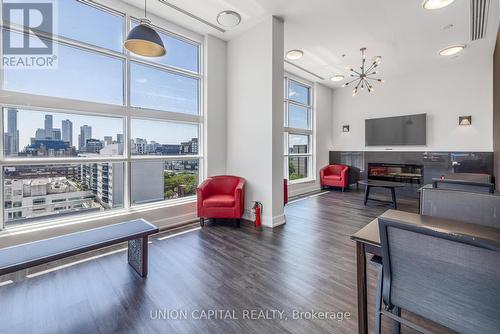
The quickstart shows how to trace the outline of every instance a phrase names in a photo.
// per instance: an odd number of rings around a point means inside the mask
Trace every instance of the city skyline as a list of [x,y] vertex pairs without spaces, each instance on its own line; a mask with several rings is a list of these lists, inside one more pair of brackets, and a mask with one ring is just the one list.
[[[54,137],[53,131],[58,132],[61,136],[59,139],[66,141],[67,136],[71,136],[70,146],[79,149],[79,137],[81,134],[81,127],[86,126],[91,128],[91,138],[85,139],[98,139],[105,142],[105,137],[112,137],[115,142],[123,142],[123,119],[107,117],[79,115],[37,111],[22,109],[10,109],[4,108],[4,129],[6,136],[9,132],[9,125],[14,128],[12,116],[10,123],[8,117],[9,113],[8,110],[17,111],[17,116],[16,125],[22,124],[22,127],[17,126],[19,146],[19,152],[31,144],[31,139],[34,138],[42,139],[47,137],[45,133],[45,125],[52,129],[52,135],[49,137]],[[141,138],[161,144],[180,144],[183,142],[187,142],[194,138],[198,138],[198,125],[193,124],[153,121],[138,119],[132,119],[133,128],[132,135],[132,139]],[[168,131],[164,131],[167,127]]]

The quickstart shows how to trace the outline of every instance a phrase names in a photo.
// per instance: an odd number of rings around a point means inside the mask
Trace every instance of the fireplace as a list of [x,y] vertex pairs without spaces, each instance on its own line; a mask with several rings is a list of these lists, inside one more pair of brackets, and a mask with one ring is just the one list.
[[405,164],[379,163],[368,163],[368,169],[367,173],[368,179],[375,180],[380,180],[404,183],[418,186],[422,185],[423,181],[423,165]]

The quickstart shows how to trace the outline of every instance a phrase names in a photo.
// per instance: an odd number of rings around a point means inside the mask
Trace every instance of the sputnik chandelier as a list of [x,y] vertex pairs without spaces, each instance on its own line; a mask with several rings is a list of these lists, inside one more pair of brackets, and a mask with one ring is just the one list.
[[349,85],[354,86],[353,92],[353,96],[356,96],[359,90],[359,89],[364,90],[365,86],[369,92],[375,91],[374,90],[372,83],[376,81],[383,83],[384,81],[383,79],[374,77],[377,73],[376,68],[380,65],[382,57],[380,56],[373,57],[371,65],[368,66],[366,63],[366,48],[362,48],[360,49],[362,56],[362,64],[359,72],[350,67],[346,68],[351,72],[350,76],[353,80],[342,85],[343,88]]

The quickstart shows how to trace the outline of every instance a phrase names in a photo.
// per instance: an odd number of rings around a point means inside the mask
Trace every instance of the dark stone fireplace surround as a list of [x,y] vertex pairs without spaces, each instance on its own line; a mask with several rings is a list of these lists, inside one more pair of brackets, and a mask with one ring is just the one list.
[[[378,164],[423,166],[422,174],[422,184],[428,184],[432,182],[432,178],[436,178],[446,174],[455,173],[483,173],[493,175],[494,171],[493,162],[493,152],[446,152],[412,151],[396,151],[388,150],[386,151],[330,151],[329,156],[330,163],[340,163],[350,166],[349,179],[351,185],[355,185],[358,180],[364,180],[368,178],[368,164]],[[411,185],[405,192],[416,196],[416,187]]]

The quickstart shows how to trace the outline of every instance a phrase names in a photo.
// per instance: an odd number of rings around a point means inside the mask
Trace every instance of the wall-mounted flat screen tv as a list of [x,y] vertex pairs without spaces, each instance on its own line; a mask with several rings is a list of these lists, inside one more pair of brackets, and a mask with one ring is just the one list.
[[370,119],[365,119],[365,146],[389,146],[412,145],[426,145],[427,133],[427,114],[417,114],[404,116]]

